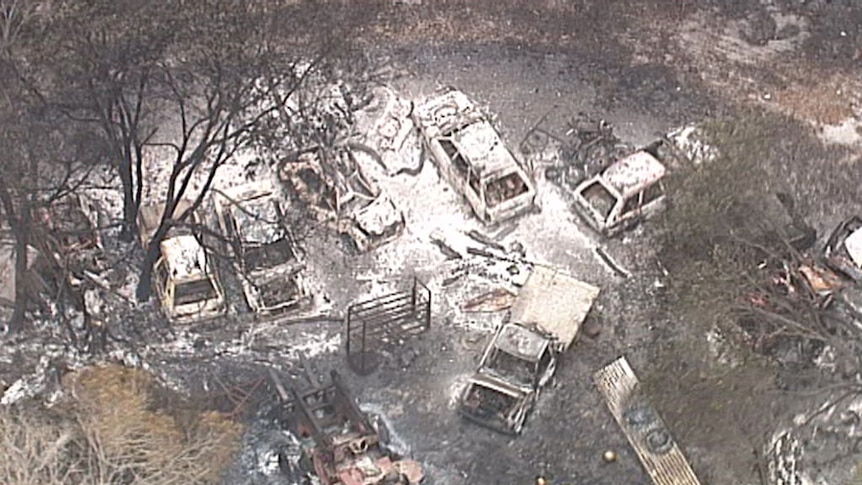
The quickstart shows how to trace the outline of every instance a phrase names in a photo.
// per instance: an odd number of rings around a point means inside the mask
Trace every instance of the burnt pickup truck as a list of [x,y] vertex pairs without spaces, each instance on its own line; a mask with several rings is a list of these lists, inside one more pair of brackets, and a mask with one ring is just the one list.
[[599,288],[548,268],[536,267],[530,275],[511,308],[508,322],[500,327],[486,348],[477,370],[469,381],[461,396],[458,411],[464,418],[494,430],[513,435],[519,434],[541,390],[551,379],[555,371],[558,357],[571,346],[599,293]]

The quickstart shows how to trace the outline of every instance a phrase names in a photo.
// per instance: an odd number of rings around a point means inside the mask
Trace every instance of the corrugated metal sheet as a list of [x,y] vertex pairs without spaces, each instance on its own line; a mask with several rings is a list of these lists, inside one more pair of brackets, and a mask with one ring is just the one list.
[[[620,358],[601,369],[594,376],[595,384],[604,396],[609,409],[623,431],[655,485],[701,485],[691,467],[659,416],[639,392],[639,382],[625,357]],[[660,436],[661,440],[649,441],[651,437]]]

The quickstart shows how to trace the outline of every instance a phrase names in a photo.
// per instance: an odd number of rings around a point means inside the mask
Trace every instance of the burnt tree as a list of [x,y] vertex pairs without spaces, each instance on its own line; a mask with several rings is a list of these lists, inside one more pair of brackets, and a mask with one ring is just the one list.
[[109,163],[119,179],[123,194],[122,239],[130,241],[137,231],[136,222],[144,186],[143,175],[144,145],[155,135],[157,128],[155,117],[153,72],[165,58],[180,26],[171,9],[171,2],[118,2],[95,0],[86,2],[61,2],[57,4],[57,12],[47,30],[47,35],[56,41],[56,51],[45,53],[45,59],[57,66],[54,75],[58,83],[68,88],[60,90],[53,86],[45,87],[45,95],[74,122],[91,125],[101,136],[110,153]]
[[[159,158],[159,170],[168,175],[163,192],[156,196],[165,206],[156,230],[146,245],[137,293],[138,300],[149,299],[152,269],[159,256],[161,243],[172,226],[185,223],[193,212],[198,210],[211,188],[219,168],[229,162],[236,153],[252,146],[271,125],[269,121],[283,113],[298,88],[329,56],[328,42],[314,48],[291,50],[277,43],[278,39],[268,27],[276,29],[262,7],[227,1],[186,5],[180,20],[187,28],[175,40],[174,48],[183,55],[167,58],[154,67],[152,80],[159,85],[153,100],[161,116],[160,131],[144,142],[143,147]],[[181,200],[192,201],[182,212],[177,210]],[[283,117],[279,122],[288,123]]]
[[34,245],[41,246],[45,241],[44,229],[34,218],[34,213],[75,189],[86,179],[86,164],[79,163],[79,150],[69,146],[76,137],[75,130],[61,123],[39,94],[38,81],[46,77],[44,67],[36,53],[40,48],[39,37],[52,13],[45,2],[9,0],[0,3],[0,115],[0,210],[14,240],[16,291],[14,309],[10,324],[12,331],[22,327],[31,296],[25,283],[29,265],[27,249]]

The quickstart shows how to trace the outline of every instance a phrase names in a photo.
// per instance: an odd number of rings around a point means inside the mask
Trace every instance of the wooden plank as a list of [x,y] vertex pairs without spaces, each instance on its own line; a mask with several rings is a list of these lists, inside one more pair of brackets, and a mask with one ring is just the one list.
[[552,268],[536,266],[521,289],[511,309],[511,321],[524,324],[534,324],[557,337],[566,350],[572,343],[599,293],[599,288],[571,277]]
[[[635,451],[643,466],[655,485],[701,485],[676,442],[670,435],[665,424],[645,398],[641,394],[639,381],[624,356],[611,363],[594,374],[594,382],[604,397],[609,409]],[[657,436],[665,439],[655,440]]]

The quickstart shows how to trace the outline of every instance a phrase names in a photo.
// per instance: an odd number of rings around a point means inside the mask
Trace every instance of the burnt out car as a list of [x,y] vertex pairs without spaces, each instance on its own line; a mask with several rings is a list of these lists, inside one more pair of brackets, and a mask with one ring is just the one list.
[[612,237],[648,218],[664,207],[666,196],[663,180],[666,174],[666,168],[655,155],[646,150],[640,150],[612,164],[601,173],[582,182],[574,191],[575,210],[590,227],[605,236]]
[[531,328],[515,323],[507,323],[500,328],[486,349],[477,371],[470,379],[462,395],[458,412],[469,420],[503,433],[516,434],[521,432],[527,417],[540,391],[552,378],[556,365],[556,354],[552,348],[553,337],[537,328]]
[[448,181],[468,202],[474,213],[485,223],[495,223],[515,217],[535,208],[536,191],[531,179],[505,144],[488,119],[462,91],[449,90],[432,97],[413,109],[412,118],[420,133],[425,150]]
[[384,192],[364,173],[351,148],[338,147],[332,151],[314,147],[292,154],[279,167],[279,178],[286,186],[293,200],[309,211],[318,221],[327,223],[338,232],[353,251],[366,252],[395,239],[401,234],[405,226],[404,214]]
[[823,254],[825,263],[832,269],[851,279],[857,284],[862,285],[862,217],[854,216],[840,223],[831,234],[826,243]]
[[304,258],[285,222],[286,206],[273,189],[254,184],[235,187],[215,192],[214,204],[220,229],[228,241],[233,257],[233,266],[241,283],[246,300],[252,311],[264,314],[278,313],[301,307],[310,300],[301,272],[304,266]]
[[573,343],[599,292],[598,288],[549,269],[537,267],[530,275],[512,306],[509,322],[501,326],[488,344],[476,371],[461,394],[458,411],[464,418],[499,432],[515,435],[520,433],[541,391],[553,377],[558,357]]
[[[208,320],[223,315],[226,311],[226,301],[215,264],[198,238],[188,227],[176,226],[171,228],[159,245],[160,250],[159,257],[153,267],[153,286],[165,314],[172,323],[189,323]],[[148,247],[152,236],[156,231],[165,208],[164,204],[142,206],[139,211],[138,222],[143,247]],[[183,211],[190,203],[182,200],[178,205],[177,212]],[[193,220],[197,221],[198,217],[192,216]]]

